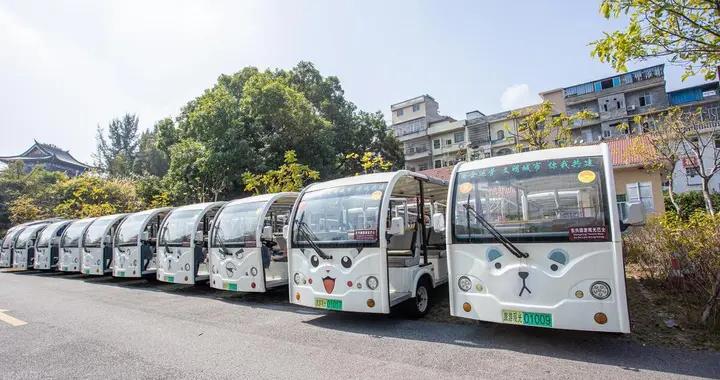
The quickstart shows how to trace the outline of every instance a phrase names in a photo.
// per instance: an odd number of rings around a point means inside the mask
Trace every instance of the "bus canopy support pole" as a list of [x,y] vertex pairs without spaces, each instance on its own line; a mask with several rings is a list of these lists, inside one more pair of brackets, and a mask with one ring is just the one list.
[[425,224],[424,203],[424,190],[423,181],[419,180],[420,196],[420,203],[418,209],[418,221],[422,228],[421,234],[422,244],[421,248],[423,252],[424,264],[427,265],[428,263],[428,253],[426,228]]

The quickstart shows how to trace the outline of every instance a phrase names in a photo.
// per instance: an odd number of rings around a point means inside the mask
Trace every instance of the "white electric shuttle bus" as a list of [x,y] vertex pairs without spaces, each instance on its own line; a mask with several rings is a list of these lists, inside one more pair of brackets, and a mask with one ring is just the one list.
[[115,235],[115,239],[113,248],[114,256],[113,277],[141,277],[147,275],[155,275],[157,267],[156,258],[157,238],[161,223],[172,208],[166,207],[142,211],[129,215],[120,225]]
[[15,241],[18,236],[27,225],[28,224],[21,224],[16,226],[11,227],[7,232],[0,248],[0,268],[7,268],[12,267]]
[[[609,152],[606,144],[543,150],[490,158],[456,165],[452,174],[447,222],[448,259],[450,278],[450,309],[453,316],[493,322],[551,328],[629,333],[629,325],[622,251],[621,229],[616,202],[614,182]],[[641,205],[634,204],[629,207],[623,225],[640,223],[643,219]]]
[[120,224],[126,218],[128,214],[114,214],[96,218],[90,225],[83,236],[82,253],[81,272],[86,275],[102,275],[112,272],[113,262],[113,240],[117,229]]
[[443,218],[448,188],[446,182],[420,174],[404,170],[398,172],[361,175],[311,185],[305,188],[294,207],[289,228],[290,241],[289,274],[291,278],[289,289],[291,303],[305,306],[333,310],[374,313],[389,313],[391,307],[406,301],[407,311],[413,316],[421,316],[427,313],[431,305],[431,289],[447,281],[444,234],[434,231],[430,225],[431,218]]
[[287,285],[288,279],[288,269],[287,262],[288,252],[287,243],[283,235],[283,227],[287,224],[289,216],[298,194],[293,192],[260,195],[232,201],[222,207],[215,218],[211,232],[209,265],[210,269],[210,286],[219,289],[246,292],[264,292],[269,289]]
[[210,202],[184,206],[173,209],[163,221],[158,239],[157,254],[157,268],[156,275],[158,280],[171,283],[192,284],[209,279],[208,264],[208,235],[214,216],[226,202]]
[[81,266],[83,237],[85,232],[89,226],[96,218],[86,218],[74,221],[66,228],[60,240],[60,245],[58,265],[58,270],[65,272],[80,272]]
[[15,241],[13,257],[13,268],[20,270],[34,269],[35,251],[36,242],[39,235],[51,222],[49,221],[42,221],[27,226],[17,237]]
[[35,247],[35,252],[34,269],[47,270],[56,269],[59,261],[60,239],[65,230],[74,220],[61,220],[48,225],[40,234]]

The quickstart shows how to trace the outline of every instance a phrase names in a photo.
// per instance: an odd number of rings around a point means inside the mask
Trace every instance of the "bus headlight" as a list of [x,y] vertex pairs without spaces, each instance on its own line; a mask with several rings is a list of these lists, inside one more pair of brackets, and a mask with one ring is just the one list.
[[367,285],[369,289],[373,290],[377,288],[378,284],[378,280],[376,277],[372,276],[370,276],[366,281],[366,285]]
[[609,285],[605,282],[601,281],[597,281],[592,283],[590,287],[590,292],[593,297],[599,300],[603,300],[608,298],[611,294],[611,289]]
[[295,273],[293,279],[296,285],[304,284],[305,282],[304,277],[303,275],[299,273]]
[[466,292],[470,290],[472,286],[472,281],[466,276],[461,276],[458,280],[458,285],[459,287],[462,291]]
[[252,276],[256,276],[258,272],[257,268],[255,267],[251,267],[250,272]]

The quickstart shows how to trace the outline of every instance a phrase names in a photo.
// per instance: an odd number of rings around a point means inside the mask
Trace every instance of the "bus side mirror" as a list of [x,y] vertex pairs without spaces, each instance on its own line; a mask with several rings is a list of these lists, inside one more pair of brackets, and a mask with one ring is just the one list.
[[626,225],[638,225],[644,223],[643,207],[642,203],[625,203],[625,214],[622,223]]
[[388,234],[393,235],[400,235],[404,234],[405,220],[401,217],[393,217],[391,220],[391,224],[389,230],[388,229]]
[[282,230],[282,234],[285,240],[287,241],[289,238],[289,225],[284,225]]
[[149,231],[143,231],[141,237],[141,241],[149,241],[150,237],[149,235]]
[[107,244],[111,243],[112,239],[111,235],[105,235],[103,239],[103,241],[106,245]]
[[271,226],[264,226],[262,230],[261,237],[261,239],[266,240],[272,240],[273,237],[272,228]]
[[441,213],[434,213],[432,217],[432,227],[435,232],[441,232],[445,231],[445,215]]
[[196,231],[195,236],[195,243],[202,242],[203,240],[203,231]]

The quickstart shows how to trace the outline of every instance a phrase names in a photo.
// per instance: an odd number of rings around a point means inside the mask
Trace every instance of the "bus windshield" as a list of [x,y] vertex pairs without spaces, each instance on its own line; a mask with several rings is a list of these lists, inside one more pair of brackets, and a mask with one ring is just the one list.
[[62,239],[61,243],[63,247],[78,247],[84,228],[93,220],[85,220],[72,223],[67,229]]
[[296,212],[293,224],[293,244],[297,246],[305,246],[309,244],[330,245],[378,245],[378,224],[381,200],[388,183],[370,183],[365,184],[340,186],[322,190],[310,191],[304,194]]
[[10,230],[6,235],[5,239],[2,244],[2,248],[9,248],[18,230],[16,229],[12,230]]
[[25,246],[30,240],[32,236],[37,230],[37,229],[32,227],[28,227],[21,233],[20,234],[16,240],[15,245],[16,248],[25,248]]
[[161,234],[160,243],[162,245],[189,244],[192,236],[195,230],[196,220],[197,216],[202,213],[203,209],[188,209],[186,210],[177,210],[171,213],[166,222]]
[[53,236],[64,222],[58,222],[49,225],[42,231],[37,241],[37,247],[48,247]]
[[98,247],[101,243],[106,230],[108,226],[114,219],[114,217],[110,217],[106,218],[99,218],[94,221],[86,231],[83,242],[83,247]]
[[116,245],[134,245],[138,243],[138,237],[142,229],[144,229],[144,224],[149,214],[148,212],[141,212],[128,216],[120,226],[116,234]]
[[610,224],[602,157],[598,156],[535,161],[458,172],[455,181],[453,222],[453,235],[456,242],[469,242],[485,243],[494,242],[493,237],[474,216],[473,210],[491,224],[504,236],[512,241],[535,242],[610,241]]
[[215,229],[214,240],[217,244],[222,245],[253,246],[256,244],[256,231],[260,214],[266,202],[252,202],[230,205],[224,208],[218,217],[215,222]]

